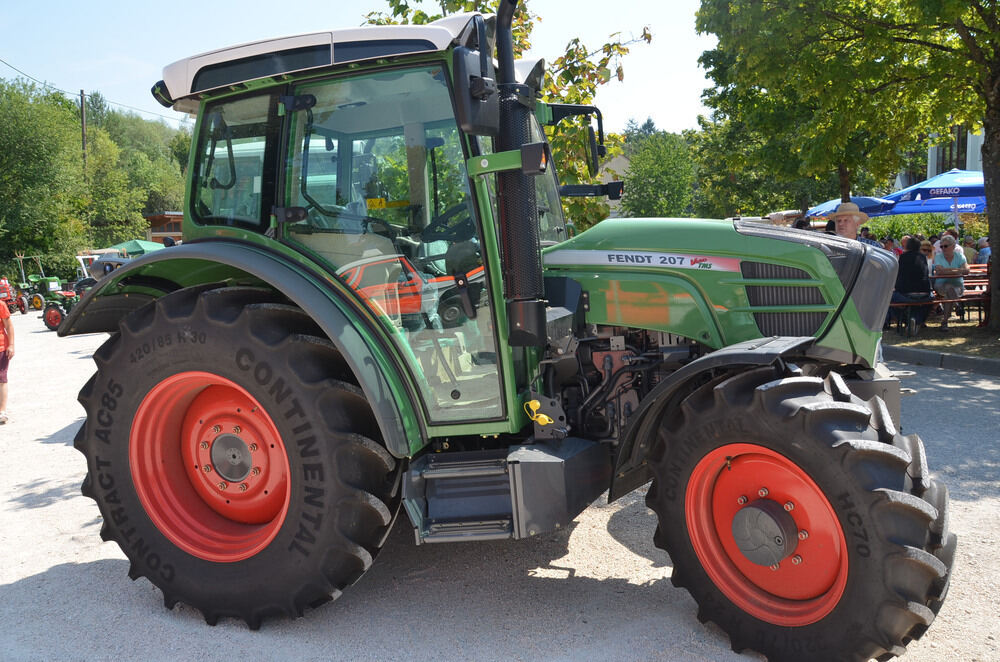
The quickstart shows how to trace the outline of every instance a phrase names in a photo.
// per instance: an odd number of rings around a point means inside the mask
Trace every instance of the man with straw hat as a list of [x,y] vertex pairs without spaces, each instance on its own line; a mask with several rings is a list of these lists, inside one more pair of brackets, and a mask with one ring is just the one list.
[[875,240],[863,237],[858,237],[858,229],[860,225],[869,219],[869,216],[860,210],[857,204],[850,202],[842,202],[830,216],[828,217],[835,222],[836,230],[836,234],[842,237],[850,239],[855,239],[862,242],[880,248],[884,248],[881,244]]

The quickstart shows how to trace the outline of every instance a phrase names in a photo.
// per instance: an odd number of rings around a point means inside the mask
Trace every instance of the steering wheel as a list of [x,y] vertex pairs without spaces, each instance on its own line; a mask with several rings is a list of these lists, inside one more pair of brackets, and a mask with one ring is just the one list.
[[426,242],[440,240],[451,242],[462,241],[467,241],[476,236],[476,228],[467,203],[463,202],[449,208],[439,215],[433,218],[430,222],[420,233],[422,239]]

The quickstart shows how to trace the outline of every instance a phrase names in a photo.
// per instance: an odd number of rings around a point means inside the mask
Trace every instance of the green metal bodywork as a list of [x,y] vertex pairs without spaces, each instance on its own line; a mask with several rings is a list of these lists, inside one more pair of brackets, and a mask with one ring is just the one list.
[[[818,347],[859,357],[866,363],[873,364],[880,335],[866,329],[830,262],[821,251],[801,244],[738,234],[732,221],[654,218],[650,219],[609,219],[567,241],[544,250],[545,275],[567,276],[579,282],[590,298],[586,322],[666,332],[698,341],[714,349],[761,337],[753,314],[771,312],[820,312],[828,316],[816,334]],[[752,306],[746,295],[747,285],[818,288],[826,302],[812,305]],[[743,259],[792,267],[808,273],[811,279],[745,279],[738,266]]]

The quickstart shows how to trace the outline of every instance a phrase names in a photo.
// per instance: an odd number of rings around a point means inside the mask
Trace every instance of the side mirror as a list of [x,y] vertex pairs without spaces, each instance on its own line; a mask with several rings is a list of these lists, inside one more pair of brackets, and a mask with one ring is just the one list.
[[496,137],[499,133],[499,100],[493,63],[489,50],[489,43],[485,21],[480,15],[473,18],[475,24],[479,50],[475,51],[465,46],[455,48],[453,53],[455,100],[456,115],[460,128],[469,135],[489,136]]
[[596,175],[599,164],[599,159],[604,157],[607,152],[604,142],[603,116],[601,112],[596,106],[571,104],[547,104],[548,116],[544,123],[550,126],[555,126],[564,118],[583,115],[592,115],[596,117],[598,126],[596,135],[592,125],[588,125],[587,146],[588,150],[587,159],[588,170],[591,176]]

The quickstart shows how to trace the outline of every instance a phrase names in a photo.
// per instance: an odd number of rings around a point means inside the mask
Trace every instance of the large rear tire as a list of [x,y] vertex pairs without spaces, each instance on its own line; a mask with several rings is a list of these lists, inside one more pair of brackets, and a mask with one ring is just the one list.
[[163,297],[129,316],[94,356],[98,371],[79,394],[88,417],[74,442],[89,464],[82,493],[95,499],[104,518],[101,538],[117,542],[130,561],[130,578],[144,576],[161,589],[168,609],[180,600],[199,609],[211,625],[224,615],[242,618],[254,629],[269,615],[297,615],[336,596],[369,568],[385,539],[399,506],[400,464],[384,449],[372,410],[352,378],[341,355],[301,310],[283,303],[270,291],[253,288],[201,288],[188,288]]
[[831,372],[825,379],[799,376],[780,378],[769,368],[716,379],[684,399],[674,417],[665,418],[650,461],[655,477],[646,500],[659,519],[654,543],[668,552],[674,564],[672,582],[688,590],[699,605],[699,620],[714,620],[729,635],[734,650],[754,649],[775,661],[797,660],[832,661],[888,659],[903,652],[908,642],[921,636],[933,620],[946,592],[957,539],[947,529],[947,491],[928,476],[922,443],[918,437],[898,435],[881,399],[864,402],[851,394],[840,376]]

